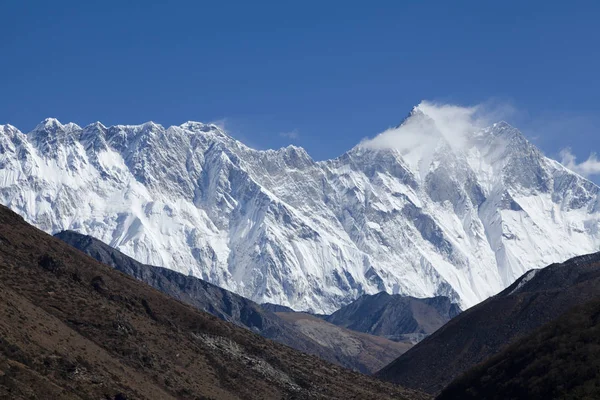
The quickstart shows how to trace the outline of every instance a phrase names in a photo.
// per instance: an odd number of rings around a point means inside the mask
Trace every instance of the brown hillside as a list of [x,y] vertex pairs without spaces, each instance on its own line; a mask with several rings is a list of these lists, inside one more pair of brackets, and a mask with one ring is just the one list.
[[364,373],[374,373],[392,361],[412,347],[412,343],[392,341],[386,338],[346,329],[330,323],[320,318],[306,313],[290,312],[278,312],[277,315],[284,320],[292,324],[301,333],[313,339],[322,346],[338,353],[341,359],[347,359],[353,362],[352,367]]
[[498,353],[510,344],[534,331],[543,325],[557,318],[572,307],[586,303],[597,296],[600,285],[600,252],[589,255],[577,257],[560,264],[554,264],[542,269],[526,273],[507,289],[495,296],[463,312],[376,374],[381,378],[405,386],[432,393],[438,393],[452,381],[479,363]]
[[227,399],[336,398],[345,399],[426,398],[420,394],[355,373],[263,338],[175,300],[144,284],[94,260],[64,243],[32,227],[6,208],[0,207],[0,398],[77,399]]
[[446,388],[438,398],[439,400],[486,399],[525,399],[536,400],[559,399],[600,399],[600,300],[597,299],[566,313],[557,320],[545,325],[534,333],[520,340],[501,353],[469,371]]

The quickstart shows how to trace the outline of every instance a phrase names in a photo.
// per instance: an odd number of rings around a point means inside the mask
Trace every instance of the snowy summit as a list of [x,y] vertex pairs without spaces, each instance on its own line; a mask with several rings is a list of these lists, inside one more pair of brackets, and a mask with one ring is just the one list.
[[270,302],[327,314],[365,293],[384,291],[419,297],[445,295],[467,308],[507,287],[527,270],[600,249],[600,223],[599,187],[543,155],[518,130],[505,123],[482,125],[470,114],[458,115],[422,102],[401,125],[359,145],[337,159],[315,163],[302,148],[293,146],[278,150],[258,151],[241,144],[215,125],[192,122],[166,128],[154,123],[106,127],[98,122],[83,128],[48,118],[26,135],[10,125],[0,125],[0,201],[46,232],[53,233],[69,229],[98,238],[143,263],[163,266],[202,278],[261,303]]

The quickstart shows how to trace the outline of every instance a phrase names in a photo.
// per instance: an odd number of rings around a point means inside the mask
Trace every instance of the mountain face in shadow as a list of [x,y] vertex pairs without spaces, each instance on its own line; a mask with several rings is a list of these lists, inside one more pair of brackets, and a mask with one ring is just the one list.
[[380,336],[393,340],[403,341],[412,338],[417,340],[431,334],[461,312],[459,306],[451,302],[449,298],[442,296],[422,299],[399,295],[391,295],[384,292],[374,295],[364,295],[324,319],[329,322],[353,330]]
[[432,393],[438,393],[453,380],[472,367],[499,352],[508,345],[529,334],[541,326],[557,318],[572,307],[580,305],[597,297],[600,284],[600,252],[571,259],[561,264],[554,264],[540,270],[533,270],[526,273],[509,287],[497,295],[463,312],[427,338],[377,373],[380,378]]
[[566,399],[596,399],[600,397],[600,297],[582,306],[578,306],[513,344],[499,354],[470,370],[450,384],[439,396],[437,400],[488,399],[523,399],[540,400],[561,398]]
[[[316,355],[328,361],[365,373],[374,373],[410,348],[412,344],[406,343],[398,344],[385,339],[363,335],[359,351],[355,343],[340,341],[336,346],[332,346],[313,335],[308,335],[291,322],[285,320],[270,311],[248,299],[192,276],[182,274],[169,269],[142,264],[97,239],[71,231],[65,231],[54,235],[58,238],[89,255],[97,260],[139,280],[157,289],[170,296],[227,321],[246,328],[263,336],[310,354]],[[270,306],[277,310],[288,309],[281,306]]]

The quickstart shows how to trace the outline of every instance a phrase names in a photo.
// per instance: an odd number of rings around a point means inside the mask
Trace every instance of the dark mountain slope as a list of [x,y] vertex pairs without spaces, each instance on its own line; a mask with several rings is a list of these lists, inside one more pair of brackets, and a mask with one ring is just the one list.
[[544,324],[556,318],[574,306],[582,304],[597,296],[600,285],[600,253],[570,259],[563,264],[554,264],[541,270],[529,271],[508,288],[499,294],[462,313],[376,374],[381,378],[432,393],[439,392],[454,379],[470,368],[502,350],[505,346],[530,333]]
[[262,303],[261,306],[264,309],[268,311],[276,313],[279,312],[296,312],[296,311],[289,307],[277,304],[269,303]]
[[266,339],[171,298],[143,283],[97,261],[61,241],[33,228],[4,206],[0,209],[0,398],[109,399],[207,399],[356,398],[422,398],[420,394],[403,389],[336,366]]
[[423,299],[399,295],[392,295],[382,292],[375,295],[363,295],[358,299],[325,318],[325,320],[336,325],[345,327],[349,329],[385,337],[394,340],[404,340],[408,334],[416,334],[427,335],[433,332],[460,313],[460,308],[446,297],[441,296]]
[[[63,231],[54,236],[80,250],[99,261],[139,280],[177,299],[216,316],[224,320],[249,329],[264,336],[281,342],[288,345],[294,344],[303,350],[318,353],[319,349],[306,338],[296,334],[292,327],[288,326],[274,314],[264,309],[252,301],[200,279],[164,268],[143,264],[126,255],[97,239],[71,231]],[[328,354],[319,354],[324,358]],[[302,342],[309,342],[303,347]]]
[[547,324],[482,364],[472,369],[449,385],[438,398],[439,400],[486,399],[528,399],[532,400],[563,399],[600,399],[600,297],[581,306],[575,308],[564,314],[558,319]]
[[[390,356],[397,357],[406,351],[410,346],[402,344],[398,346],[391,343],[381,343],[385,349],[387,357],[381,358],[382,351],[379,347],[368,346],[363,349],[365,353],[373,350],[373,354],[366,354],[361,357],[345,348],[341,341],[338,346],[325,346],[318,338],[304,334],[295,324],[283,320],[266,308],[282,309],[281,306],[260,306],[252,301],[195,277],[186,275],[164,268],[142,264],[97,239],[71,231],[63,231],[55,236],[99,261],[133,277],[175,298],[227,321],[249,329],[261,335],[302,351],[316,355],[328,361],[366,373],[373,373],[391,361]],[[365,363],[365,358],[374,361]],[[370,341],[382,342],[374,338]]]

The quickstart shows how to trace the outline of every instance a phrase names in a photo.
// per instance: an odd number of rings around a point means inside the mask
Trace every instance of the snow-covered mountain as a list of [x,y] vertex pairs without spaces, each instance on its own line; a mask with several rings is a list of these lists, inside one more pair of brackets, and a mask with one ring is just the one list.
[[259,302],[277,303],[327,314],[365,293],[384,291],[420,297],[448,296],[466,308],[500,291],[529,269],[600,249],[600,223],[599,187],[543,155],[518,130],[502,122],[455,137],[444,133],[425,105],[417,106],[401,127],[427,130],[422,139],[401,141],[403,146],[388,146],[377,140],[361,143],[337,159],[315,163],[302,148],[291,146],[278,150],[256,151],[237,141],[215,125],[192,122],[166,128],[153,123],[106,127],[98,122],[83,128],[48,118],[26,135],[11,125],[0,125],[0,201],[49,234],[69,229],[98,238],[143,263],[163,266],[199,277]]

